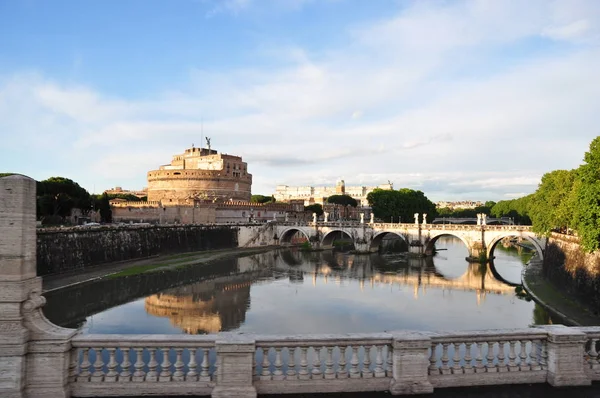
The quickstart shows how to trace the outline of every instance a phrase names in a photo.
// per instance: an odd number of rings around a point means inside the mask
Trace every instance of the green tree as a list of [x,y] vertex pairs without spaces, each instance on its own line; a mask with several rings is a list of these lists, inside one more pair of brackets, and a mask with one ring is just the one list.
[[575,228],[581,239],[581,244],[584,249],[590,252],[599,249],[600,233],[600,136],[594,139],[590,145],[589,151],[585,153],[584,162],[577,171],[577,176],[580,182],[576,184],[576,192],[574,200],[574,214]]
[[64,217],[69,216],[73,208],[80,208],[85,215],[90,209],[92,201],[89,193],[75,182],[69,179],[62,177],[52,177],[48,179],[37,183],[37,200],[38,218],[42,218],[48,216],[57,216]]
[[348,214],[347,210],[348,206],[357,207],[358,203],[355,199],[348,195],[333,195],[327,198],[327,202],[331,204],[342,206],[344,210],[344,218],[348,218]]
[[315,203],[317,204],[314,204],[307,206],[304,207],[304,211],[308,212],[315,213],[318,215],[316,216],[321,216],[323,213],[323,208],[321,204]]
[[491,210],[491,215],[498,218],[505,217],[512,217],[515,223],[523,225],[531,225],[531,220],[529,216],[529,206],[534,194],[531,194],[521,198],[510,200],[498,201]]
[[437,215],[436,205],[428,199],[422,191],[403,188],[396,191],[392,190],[375,189],[367,195],[367,199],[373,210],[374,216],[386,222],[399,218],[404,222],[409,222],[413,220],[414,213],[426,213],[428,221],[432,221]]
[[104,223],[111,223],[112,221],[112,211],[110,206],[110,202],[109,196],[105,193],[103,193],[103,194],[100,201],[98,209],[99,209],[101,220]]
[[571,193],[576,179],[576,170],[555,170],[544,175],[537,190],[531,199],[529,206],[529,214],[532,221],[533,229],[536,233],[543,235],[547,235],[554,229],[566,229],[569,225],[573,226],[574,198]]
[[254,203],[266,203],[275,202],[275,200],[274,196],[270,196],[260,195],[256,194],[258,195],[252,195],[251,198],[251,202]]

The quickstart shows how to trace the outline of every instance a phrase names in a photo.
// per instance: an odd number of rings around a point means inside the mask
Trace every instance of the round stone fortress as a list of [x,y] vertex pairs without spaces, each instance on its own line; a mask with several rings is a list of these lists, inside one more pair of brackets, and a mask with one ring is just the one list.
[[149,171],[147,175],[148,185],[148,201],[173,202],[190,199],[204,199],[224,201],[231,200],[250,201],[251,195],[252,175],[247,172],[247,163],[243,162],[241,157],[219,153],[209,148],[196,148],[192,146],[182,154],[174,155],[171,164],[160,166],[158,170]]

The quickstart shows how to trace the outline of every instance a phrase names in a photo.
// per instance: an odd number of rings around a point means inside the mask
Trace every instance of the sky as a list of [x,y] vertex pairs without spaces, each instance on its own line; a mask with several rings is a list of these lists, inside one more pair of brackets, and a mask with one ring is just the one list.
[[40,180],[53,176],[69,177],[93,193],[117,186],[134,190],[146,186],[146,173],[170,162],[172,156],[210,136],[213,150],[242,156],[253,176],[253,194],[273,194],[276,185],[332,185],[341,178],[349,185],[376,185],[393,181],[394,187],[420,189],[432,200],[506,200],[534,192],[544,172],[579,167],[590,142],[600,133],[600,0],[472,0],[468,1],[332,0],[123,0],[90,1],[0,0],[0,172],[18,172]]

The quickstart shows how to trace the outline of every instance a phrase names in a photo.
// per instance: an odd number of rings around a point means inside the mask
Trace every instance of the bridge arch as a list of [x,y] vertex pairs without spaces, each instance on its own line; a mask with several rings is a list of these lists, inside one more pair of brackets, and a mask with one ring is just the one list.
[[441,237],[445,236],[449,236],[457,238],[461,240],[464,243],[470,255],[472,247],[469,241],[459,234],[456,234],[451,232],[441,231],[439,234],[433,235],[426,239],[425,246],[425,252],[428,256],[434,253],[435,245],[436,241]]
[[509,230],[505,233],[497,236],[493,238],[489,244],[487,244],[487,257],[492,260],[494,250],[498,243],[504,238],[509,237],[521,238],[525,239],[533,245],[538,256],[540,260],[543,260],[544,252],[543,254],[544,246],[545,245],[532,234],[528,234],[524,233],[523,234],[517,233],[511,233]]
[[374,235],[372,239],[369,247],[369,251],[376,252],[379,248],[382,242],[385,237],[391,234],[396,236],[400,238],[408,247],[409,243],[408,238],[403,234],[399,233],[395,231],[381,231]]
[[[292,227],[287,229],[282,232],[279,238],[280,243],[283,244],[290,244],[295,243],[293,240],[294,236],[300,235],[304,237],[307,241],[310,239],[308,235],[301,229]],[[298,242],[296,243],[301,243],[302,242]]]
[[351,235],[347,232],[341,229],[334,229],[327,232],[323,237],[321,241],[321,248],[333,248],[333,245],[336,238],[339,239],[342,237],[350,241],[354,246],[354,241]]

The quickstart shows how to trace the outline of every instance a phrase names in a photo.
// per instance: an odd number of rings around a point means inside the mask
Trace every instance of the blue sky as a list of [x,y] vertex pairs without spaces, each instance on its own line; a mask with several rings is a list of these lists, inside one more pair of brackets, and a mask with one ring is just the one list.
[[253,192],[270,194],[277,184],[300,185],[332,184],[341,177],[349,184],[374,185],[392,180],[396,186],[421,189],[432,199],[507,199],[534,191],[544,171],[578,167],[590,141],[600,133],[597,114],[600,101],[600,2],[594,0],[530,1],[494,0],[449,1],[278,0],[80,1],[0,0],[0,171],[22,172],[39,180],[55,175],[72,178],[89,190],[98,192],[116,185],[137,190],[145,185],[146,172],[170,161],[172,155],[200,142],[201,125],[217,150],[243,156],[254,176]]

